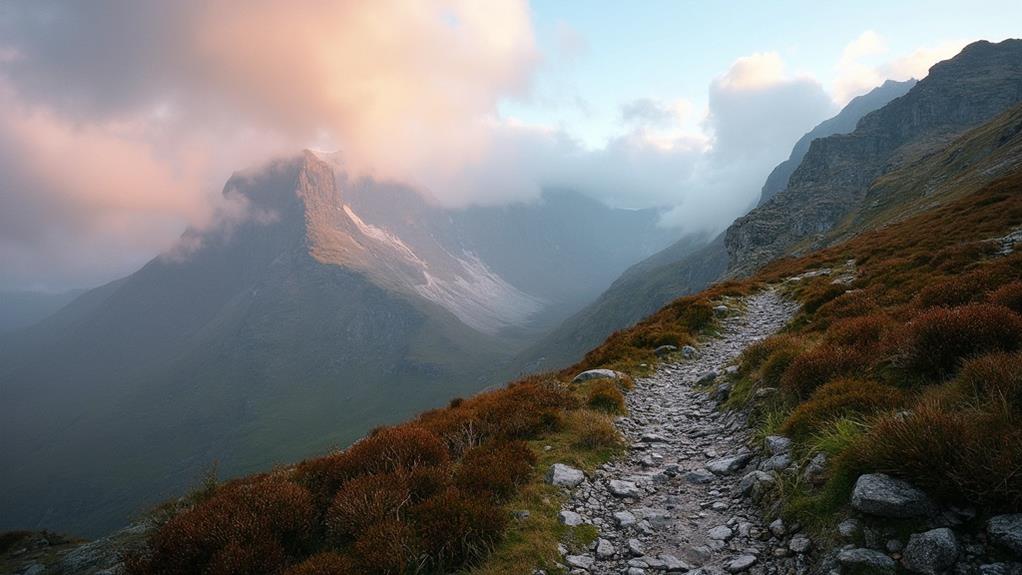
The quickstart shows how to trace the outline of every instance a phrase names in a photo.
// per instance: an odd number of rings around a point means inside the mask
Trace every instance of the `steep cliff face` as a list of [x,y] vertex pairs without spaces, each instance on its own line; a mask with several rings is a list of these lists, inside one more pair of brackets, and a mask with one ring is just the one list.
[[1022,100],[1022,40],[1007,40],[1000,43],[979,42],[969,45],[957,56],[932,67],[928,76],[919,82],[905,95],[862,118],[853,133],[834,135],[813,141],[801,164],[791,175],[786,189],[752,212],[736,221],[726,232],[725,242],[729,256],[729,274],[744,274],[785,253],[818,247],[831,229],[840,223],[861,204],[871,185],[878,177],[909,161],[936,152],[965,131],[986,122]]
[[800,138],[793,148],[789,158],[774,168],[767,178],[761,192],[760,200],[758,205],[762,205],[778,193],[786,188],[790,177],[808,152],[811,144],[814,140],[832,135],[852,132],[861,118],[906,93],[917,83],[916,79],[901,82],[888,80],[878,87],[865,94],[852,99],[837,115],[823,122]]

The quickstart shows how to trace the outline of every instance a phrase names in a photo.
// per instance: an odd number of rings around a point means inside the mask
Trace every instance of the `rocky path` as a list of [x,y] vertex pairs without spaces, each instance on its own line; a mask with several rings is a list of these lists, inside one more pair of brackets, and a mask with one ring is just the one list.
[[[619,428],[631,445],[628,456],[607,464],[576,487],[560,516],[563,522],[596,525],[601,537],[587,554],[565,556],[565,562],[577,573],[638,575],[666,571],[688,571],[696,573],[801,573],[799,550],[810,543],[805,538],[786,536],[780,524],[765,525],[755,505],[740,494],[756,487],[742,477],[756,465],[748,446],[751,433],[740,413],[717,410],[717,402],[696,387],[729,370],[729,366],[747,346],[779,330],[792,316],[797,307],[770,289],[745,299],[745,313],[735,310],[722,320],[721,336],[704,343],[693,358],[661,366],[653,376],[639,379],[627,399],[630,416],[618,419]],[[779,467],[787,466],[784,444],[777,447]],[[771,465],[769,459],[759,464],[762,469]]]

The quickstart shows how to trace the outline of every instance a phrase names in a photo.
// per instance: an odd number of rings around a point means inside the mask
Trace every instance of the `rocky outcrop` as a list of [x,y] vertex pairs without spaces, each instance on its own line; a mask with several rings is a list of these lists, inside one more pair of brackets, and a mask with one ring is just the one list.
[[814,140],[832,135],[852,132],[861,118],[867,114],[882,107],[891,101],[903,95],[916,84],[915,78],[901,82],[889,80],[880,86],[861,96],[854,98],[835,116],[819,124],[801,138],[795,145],[788,159],[776,166],[770,174],[761,190],[759,205],[763,205],[775,195],[786,188],[790,177],[808,152],[811,144]]
[[940,149],[956,136],[997,116],[1022,100],[1022,40],[1006,40],[1000,43],[977,42],[968,46],[957,56],[932,67],[928,76],[919,82],[905,95],[862,118],[853,133],[834,135],[813,141],[801,164],[791,175],[786,189],[761,206],[735,222],[726,233],[725,242],[729,256],[729,275],[745,274],[785,253],[818,247],[826,234],[860,205],[874,180],[903,163]]

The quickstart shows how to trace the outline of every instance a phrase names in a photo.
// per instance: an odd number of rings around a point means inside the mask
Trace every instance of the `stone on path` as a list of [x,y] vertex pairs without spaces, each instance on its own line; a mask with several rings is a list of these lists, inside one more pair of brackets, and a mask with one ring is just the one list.
[[960,547],[954,534],[949,528],[938,528],[926,532],[911,535],[903,553],[902,563],[910,571],[927,575],[937,575],[944,572],[952,567],[960,553]]
[[599,559],[611,559],[616,553],[614,546],[606,539],[600,538],[597,543],[596,552],[596,557]]
[[990,538],[994,543],[1011,550],[1022,559],[1022,513],[1016,514],[1001,515],[993,517],[987,522],[987,532]]
[[730,475],[738,471],[744,467],[752,457],[751,453],[719,458],[711,461],[706,464],[706,469],[717,475]]
[[710,539],[722,541],[727,541],[731,539],[733,535],[733,531],[727,526],[719,526],[709,530],[707,535]]
[[566,562],[572,567],[580,569],[588,570],[592,568],[595,561],[593,557],[584,555],[569,555],[565,557]]
[[777,435],[765,437],[765,444],[767,449],[771,455],[775,455],[786,454],[790,452],[792,442],[790,438]]
[[883,553],[869,549],[860,548],[842,550],[837,556],[838,562],[852,573],[871,574],[894,573],[896,568],[895,561]]
[[563,510],[559,512],[558,519],[560,523],[570,527],[578,526],[583,524],[583,519],[578,513],[568,510]]
[[695,469],[697,470],[690,471],[685,474],[685,478],[689,483],[698,484],[705,484],[714,480],[715,476],[714,474],[705,469]]
[[613,514],[614,519],[619,527],[627,527],[633,525],[637,522],[635,515],[628,511],[620,511]]
[[637,498],[642,495],[642,491],[631,481],[619,480],[612,480],[608,482],[608,488],[611,494],[617,497],[628,497]]
[[727,565],[727,571],[730,573],[739,573],[744,571],[756,563],[757,559],[756,556],[748,554],[744,554],[738,556]]
[[908,483],[884,474],[864,474],[857,479],[852,496],[852,507],[858,511],[872,515],[890,518],[908,518],[924,516],[931,512],[933,506],[926,494]]
[[576,487],[584,481],[584,473],[580,470],[561,463],[554,463],[551,467],[547,475],[547,481],[555,486],[570,487]]

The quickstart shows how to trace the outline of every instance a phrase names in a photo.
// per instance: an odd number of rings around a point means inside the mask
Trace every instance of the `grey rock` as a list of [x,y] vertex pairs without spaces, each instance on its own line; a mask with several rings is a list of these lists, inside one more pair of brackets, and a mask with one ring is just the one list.
[[590,570],[595,562],[593,557],[585,555],[569,555],[565,557],[566,562],[571,566],[579,569]]
[[748,454],[743,454],[727,457],[719,458],[711,461],[706,464],[706,469],[717,475],[730,475],[738,471],[744,467],[752,457],[752,453]]
[[664,357],[678,350],[677,346],[671,345],[661,345],[654,350],[654,354],[658,357]]
[[627,527],[633,525],[637,522],[637,518],[631,512],[625,511],[614,512],[613,516],[619,527]]
[[627,547],[630,554],[634,556],[641,556],[645,554],[645,549],[642,543],[638,539],[634,538],[630,538],[627,542]]
[[847,519],[838,524],[838,532],[840,536],[846,539],[852,539],[856,537],[861,533],[862,527],[861,523],[855,519]]
[[718,317],[722,317],[727,315],[730,309],[725,305],[718,305],[713,308],[714,312]]
[[742,478],[737,487],[738,494],[742,496],[750,496],[757,500],[767,489],[773,486],[776,480],[772,474],[762,471],[756,470],[747,474]]
[[768,527],[769,531],[777,538],[782,538],[786,533],[786,527],[782,519],[779,518],[770,523]]
[[713,382],[717,378],[719,374],[715,371],[709,371],[699,377],[695,383],[695,385],[700,387],[708,385]]
[[953,566],[960,553],[960,547],[954,534],[949,528],[938,528],[926,532],[911,535],[903,553],[902,563],[910,571],[927,575],[936,575],[945,571]]
[[710,529],[707,535],[710,539],[722,541],[729,541],[733,536],[733,530],[726,526],[720,526]]
[[571,527],[577,526],[583,524],[583,519],[578,513],[568,510],[561,510],[558,515],[558,519],[561,524]]
[[894,573],[896,566],[895,561],[883,553],[869,549],[860,548],[842,550],[837,556],[838,562],[852,573],[858,574],[889,573]]
[[547,475],[547,481],[553,485],[572,488],[577,486],[583,482],[585,478],[584,473],[580,470],[561,463],[554,463],[551,467]]
[[756,556],[748,554],[744,554],[738,556],[728,563],[727,568],[728,573],[739,573],[745,571],[755,564],[757,560]]
[[792,552],[801,554],[807,552],[811,546],[811,540],[807,536],[799,534],[792,537],[788,547]]
[[978,575],[1022,575],[1022,563],[993,563],[978,566]]
[[579,383],[596,379],[619,379],[625,377],[625,374],[614,370],[606,369],[592,369],[581,372],[573,378],[572,383]]
[[759,465],[759,469],[766,472],[773,471],[782,471],[790,466],[792,462],[790,455],[783,453],[781,454],[773,455],[765,460]]
[[681,352],[682,356],[686,359],[691,359],[695,358],[698,354],[697,350],[692,346],[686,345],[681,348]]
[[773,435],[765,437],[765,446],[772,456],[773,455],[786,454],[790,452],[792,442],[790,438],[777,435]]
[[825,453],[821,452],[814,455],[812,459],[807,463],[803,472],[803,478],[808,482],[815,485],[823,482],[826,477],[826,471],[828,459]]
[[1020,557],[1022,557],[1022,514],[1008,514],[993,517],[987,521],[987,532],[990,538],[994,543],[1010,550]]
[[679,559],[672,555],[667,554],[663,554],[658,557],[663,562],[667,572],[682,572],[691,570],[693,567],[689,564]]
[[619,480],[610,480],[608,483],[608,489],[613,496],[620,497],[626,497],[637,498],[642,495],[642,491],[631,481]]
[[714,480],[715,476],[714,474],[705,469],[698,469],[687,472],[684,476],[689,483],[698,484],[705,484]]
[[924,516],[931,512],[933,505],[926,494],[908,483],[883,474],[866,474],[859,477],[853,490],[852,499],[852,507],[858,511],[872,515],[891,518],[907,518]]
[[616,553],[614,546],[606,539],[600,538],[597,543],[596,552],[596,557],[599,559],[611,559]]

